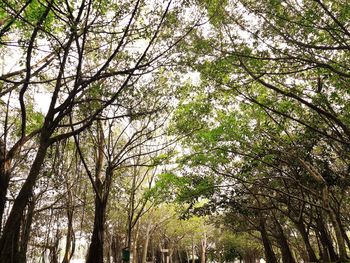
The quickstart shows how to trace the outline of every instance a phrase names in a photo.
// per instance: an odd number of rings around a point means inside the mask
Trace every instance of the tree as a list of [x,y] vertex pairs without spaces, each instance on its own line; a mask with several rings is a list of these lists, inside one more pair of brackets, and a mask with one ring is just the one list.
[[[20,68],[2,75],[1,79],[3,83],[1,92],[2,96],[10,94],[16,95],[20,117],[20,136],[15,145],[16,150],[32,137],[37,136],[37,151],[25,181],[14,202],[10,213],[7,218],[0,241],[0,262],[20,262],[22,257],[18,251],[18,233],[25,208],[28,204],[42,167],[48,148],[52,145],[72,136],[76,136],[89,127],[107,111],[119,104],[123,94],[127,92],[132,94],[136,83],[146,74],[157,69],[169,61],[165,55],[170,56],[170,50],[182,40],[195,25],[192,21],[179,25],[180,33],[176,36],[166,39],[167,33],[173,26],[168,19],[176,17],[178,5],[154,3],[155,12],[151,16],[148,12],[149,4],[143,1],[124,2],[104,1],[97,3],[84,0],[78,2],[60,1],[28,1],[21,3],[9,1],[1,5],[1,24],[0,37],[9,50],[12,42],[19,43],[13,49],[23,53],[18,58]],[[37,88],[42,89],[46,97],[50,98],[50,102],[36,130],[32,132],[28,131],[30,121],[28,101],[35,98]],[[6,172],[0,176],[6,182],[1,186],[7,186],[8,177]],[[9,153],[3,160],[2,167],[12,157]],[[4,201],[7,189],[1,189],[1,200]],[[16,34],[17,30],[23,34]],[[124,113],[118,117],[125,117]]]
[[[334,242],[338,245],[338,255],[341,261],[346,261],[347,255],[345,242],[348,238],[341,229],[345,221],[337,220],[337,208],[343,192],[348,192],[347,171],[349,157],[346,153],[348,148],[348,115],[345,111],[348,106],[346,81],[348,77],[347,63],[348,57],[347,41],[349,36],[344,18],[349,10],[342,10],[340,0],[333,4],[326,1],[283,2],[271,1],[262,4],[249,1],[200,2],[210,20],[209,33],[199,30],[191,38],[189,48],[190,56],[187,61],[201,74],[201,83],[196,87],[183,87],[184,94],[191,90],[192,97],[185,95],[175,120],[175,131],[182,133],[192,131],[193,135],[185,141],[184,146],[190,154],[184,159],[187,169],[191,169],[198,179],[212,177],[217,189],[229,189],[232,199],[237,199],[239,193],[254,201],[252,206],[240,203],[249,210],[266,211],[266,228],[278,236],[282,233],[278,225],[281,219],[275,217],[279,214],[293,222],[303,238],[310,262],[318,259],[308,239],[318,235],[322,232],[326,241],[326,227],[316,224],[315,211],[321,209],[336,235]],[[212,197],[216,204],[224,199],[223,195],[216,189],[217,194]],[[289,252],[281,250],[286,263]],[[274,237],[268,236],[269,241],[274,241]],[[209,191],[201,191],[205,196]]]

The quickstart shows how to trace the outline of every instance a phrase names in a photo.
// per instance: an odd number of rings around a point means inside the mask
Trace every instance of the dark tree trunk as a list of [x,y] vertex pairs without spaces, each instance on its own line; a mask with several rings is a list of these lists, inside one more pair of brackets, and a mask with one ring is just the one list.
[[295,222],[296,226],[304,242],[305,247],[307,254],[309,263],[310,262],[318,262],[318,260],[312,247],[310,243],[310,241],[308,237],[308,234],[306,230],[303,222]]
[[62,262],[63,263],[69,263],[73,255],[74,251],[74,246],[75,240],[73,226],[73,213],[74,211],[72,207],[68,207],[67,210],[68,227],[67,232],[66,240],[66,244],[64,256]]
[[29,240],[30,236],[32,220],[33,220],[35,204],[35,200],[32,198],[28,206],[27,213],[25,217],[23,222],[21,235],[20,246],[19,254],[20,260],[18,261],[25,263],[27,262],[26,258],[26,254]]
[[90,245],[89,248],[86,263],[103,263],[103,259],[104,237],[104,227],[106,215],[106,202],[101,201],[96,195],[95,200],[95,204],[94,225],[93,232]]
[[88,252],[86,263],[104,263],[104,232],[106,217],[106,208],[109,195],[109,191],[111,183],[112,175],[113,171],[109,165],[106,169],[104,182],[102,182],[101,175],[102,171],[103,159],[104,156],[103,151],[103,145],[104,137],[103,132],[99,124],[99,134],[98,153],[96,163],[96,169],[94,186],[95,196],[95,205],[94,224],[92,236],[91,241]]
[[282,256],[282,262],[285,263],[296,263],[290,249],[290,247],[287,240],[282,227],[280,223],[279,223],[277,219],[275,219],[275,222],[277,234],[277,242],[279,243]]
[[60,230],[58,229],[57,228],[56,235],[54,242],[50,247],[50,263],[58,263],[59,249],[58,250],[59,245],[60,235]]
[[334,228],[335,235],[337,242],[338,245],[339,259],[340,262],[346,262],[347,260],[347,253],[344,238],[341,228],[341,226],[340,222],[337,221],[337,217],[334,211],[330,208],[328,211],[331,219],[332,224]]
[[6,149],[4,144],[1,140],[0,143],[0,235],[2,230],[2,225],[3,219],[6,203],[6,196],[9,183],[10,179],[10,161],[6,159]]
[[47,137],[41,136],[40,144],[35,158],[31,168],[29,174],[18,195],[14,202],[13,206],[5,225],[4,229],[3,234],[0,240],[0,263],[19,263],[20,255],[18,254],[19,250],[18,248],[19,242],[19,231],[24,211],[29,202],[32,195],[33,189],[45,158],[46,153],[49,145]]
[[266,262],[273,263],[277,263],[276,255],[275,254],[272,248],[271,242],[270,241],[268,237],[268,234],[266,230],[265,224],[262,218],[260,218],[260,228],[259,228],[261,236],[263,243],[266,260]]
[[5,163],[1,163],[0,171],[0,234],[1,234],[4,212],[6,204],[6,196],[10,178],[9,173],[6,171],[4,166],[6,165]]
[[345,229],[344,228],[344,227],[341,221],[340,214],[341,216],[340,212],[338,213],[336,213],[336,218],[338,223],[343,237],[345,241],[348,248],[349,250],[350,248],[350,241]]
[[317,219],[317,227],[319,234],[320,239],[324,252],[325,256],[324,260],[333,261],[337,261],[338,259],[338,257],[334,249],[333,243],[331,238],[327,230],[322,217],[320,215]]

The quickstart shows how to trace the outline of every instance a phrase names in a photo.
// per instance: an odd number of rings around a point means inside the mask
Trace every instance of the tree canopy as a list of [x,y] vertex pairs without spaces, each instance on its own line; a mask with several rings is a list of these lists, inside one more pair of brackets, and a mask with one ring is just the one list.
[[135,263],[231,262],[235,260],[254,262],[263,258],[267,263],[328,262],[348,262],[350,257],[349,163],[350,131],[350,67],[350,5],[344,0],[268,0],[264,1],[226,0],[115,1],[67,0],[3,0],[0,6],[0,263],[47,262],[68,263],[78,259],[91,263],[131,261]]

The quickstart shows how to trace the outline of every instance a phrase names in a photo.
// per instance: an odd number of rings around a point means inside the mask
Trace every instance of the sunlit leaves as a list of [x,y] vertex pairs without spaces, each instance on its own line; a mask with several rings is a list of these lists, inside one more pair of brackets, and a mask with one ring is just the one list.
[[175,194],[177,190],[178,189],[182,189],[182,188],[185,184],[187,180],[186,178],[181,178],[172,173],[163,173],[158,175],[158,178],[154,186],[145,193],[145,198],[152,200],[157,203],[172,201],[175,199]]
[[221,22],[225,19],[225,8],[228,3],[228,1],[224,0],[199,0],[201,1],[197,1],[205,8],[206,8],[208,15],[208,17],[212,24],[216,26],[219,26]]
[[[47,8],[47,4],[44,4],[38,0],[32,0],[30,4],[28,6],[24,11],[24,18],[29,22],[35,25],[42,17],[44,14]],[[53,21],[53,15],[52,13],[45,19],[45,23],[44,25],[45,29],[49,29],[50,26]]]
[[208,115],[210,111],[210,107],[211,106],[199,99],[197,101],[191,102],[185,104],[180,106],[174,116],[175,124],[174,128],[178,131],[184,134],[188,133],[194,130],[199,129],[205,125],[205,122],[201,119]]

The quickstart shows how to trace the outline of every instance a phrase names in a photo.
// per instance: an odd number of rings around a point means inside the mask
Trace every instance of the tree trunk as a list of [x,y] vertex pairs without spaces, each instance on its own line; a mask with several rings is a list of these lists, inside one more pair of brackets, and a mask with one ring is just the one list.
[[[105,173],[105,178],[103,183],[101,177],[104,156],[103,147],[104,139],[104,135],[100,123],[98,123],[98,127],[99,135],[98,140],[97,157],[95,165],[95,179],[94,183],[95,199],[95,204],[94,225],[93,232],[87,258],[86,263],[104,263],[104,232],[106,217],[106,208],[109,195],[109,191],[111,183],[112,173],[110,166],[107,166]],[[80,151],[81,159],[83,157]]]
[[1,140],[0,143],[0,234],[1,236],[3,218],[6,205],[6,196],[9,183],[10,179],[10,167],[11,161],[7,160],[6,159],[6,148],[3,142]]
[[95,196],[95,206],[94,223],[93,232],[90,245],[89,247],[88,254],[86,261],[86,263],[103,263],[103,259],[104,237],[104,229],[106,213],[106,202],[103,201],[98,198],[98,196]]
[[259,228],[261,236],[263,243],[266,260],[266,262],[271,263],[277,263],[276,255],[275,254],[272,248],[272,246],[269,239],[263,219],[264,218],[260,218],[260,228]]
[[328,211],[330,215],[331,221],[334,228],[335,233],[338,245],[339,255],[339,260],[340,262],[347,261],[347,254],[344,240],[341,229],[333,210],[332,209],[328,209]]
[[134,236],[132,246],[132,263],[137,263],[138,256],[137,252],[139,234],[139,223],[137,223],[136,226],[134,233]]
[[0,164],[1,165],[0,172],[0,234],[1,234],[3,218],[6,204],[7,199],[6,198],[7,191],[10,179],[9,173],[6,171],[4,167],[1,167],[5,165],[4,164]]
[[112,236],[111,249],[111,254],[113,259],[113,263],[118,263],[122,262],[121,257],[122,246],[121,241],[121,237],[117,236],[118,235],[114,235]]
[[179,263],[183,263],[183,256],[182,258],[183,253],[182,251],[181,253],[179,249],[177,249],[177,256],[178,254]]
[[42,135],[37,153],[30,170],[29,174],[18,195],[14,202],[13,206],[5,225],[4,229],[3,234],[0,240],[0,263],[19,263],[20,258],[18,254],[19,250],[18,248],[19,240],[19,231],[24,211],[29,202],[35,184],[45,158],[46,153],[49,145],[48,142],[48,138]]
[[304,242],[305,248],[307,253],[308,261],[311,262],[318,262],[317,258],[313,249],[311,245],[303,222],[295,222],[295,224]]
[[277,233],[277,240],[280,245],[280,248],[282,256],[282,262],[285,263],[296,263],[290,249],[290,247],[284,233],[283,229],[281,225],[275,217],[275,222]]
[[113,261],[111,262],[116,263],[118,262],[118,252],[117,254],[118,249],[119,245],[118,247],[118,242],[115,237],[116,236],[112,235],[111,240],[112,238],[110,247],[111,253],[111,254]]
[[73,255],[74,249],[74,245],[72,244],[74,241],[73,221],[73,209],[72,207],[68,207],[67,210],[68,228],[67,230],[66,243],[64,256],[62,262],[63,263],[69,263]]
[[347,260],[347,254],[344,240],[341,229],[340,222],[337,221],[337,217],[334,211],[330,205],[329,198],[329,190],[327,185],[325,184],[323,187],[322,194],[324,206],[326,209],[330,217],[332,224],[334,228],[336,239],[338,244],[339,256],[339,261],[343,262]]
[[348,248],[349,250],[350,248],[350,241],[345,229],[344,230],[344,226],[342,224],[340,216],[340,212],[336,212],[338,213],[334,213],[336,214],[336,218],[338,223],[343,237],[345,241]]
[[192,263],[195,263],[195,249],[194,238],[192,235]]
[[32,220],[34,215],[35,201],[32,197],[31,200],[28,206],[27,212],[24,220],[23,221],[21,237],[19,249],[19,253],[20,257],[19,261],[24,263],[27,262],[26,258],[26,254],[29,240],[30,236]]
[[319,232],[320,241],[324,252],[323,253],[325,257],[324,260],[327,261],[336,261],[339,259],[338,258],[334,249],[333,243],[331,238],[328,232],[324,222],[322,216],[319,216],[316,220],[318,232]]
[[206,252],[207,240],[207,236],[205,232],[201,241],[201,263],[206,263]]
[[[59,242],[61,235],[60,236],[60,231],[58,228],[56,232],[56,237],[53,244],[50,247],[50,263],[58,263],[59,251]],[[57,221],[57,218],[56,219]]]
[[146,235],[144,242],[143,248],[142,257],[141,263],[146,263],[147,259],[148,246],[149,242],[150,234],[151,223],[150,220],[147,224]]
[[174,250],[171,248],[169,248],[168,257],[168,262],[166,263],[173,263],[173,254]]

